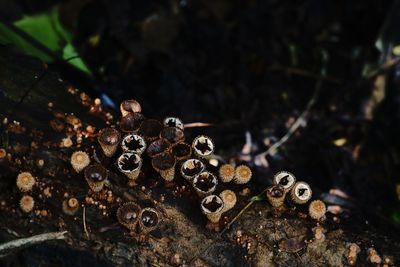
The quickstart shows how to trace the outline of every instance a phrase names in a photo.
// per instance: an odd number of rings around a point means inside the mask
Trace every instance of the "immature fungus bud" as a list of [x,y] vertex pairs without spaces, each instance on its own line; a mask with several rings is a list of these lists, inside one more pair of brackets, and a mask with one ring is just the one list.
[[273,183],[275,184],[279,184],[284,187],[285,192],[289,192],[294,185],[296,181],[296,180],[295,176],[291,173],[286,171],[282,171],[275,174],[275,176],[273,178]]
[[235,168],[233,165],[229,164],[224,164],[220,167],[219,172],[219,177],[221,182],[226,183],[231,182],[233,179],[235,175]]
[[237,167],[236,166],[235,173],[233,180],[236,184],[245,184],[249,182],[252,176],[252,172],[250,168],[248,166],[244,165],[241,165]]
[[368,254],[368,258],[371,263],[376,264],[380,264],[382,261],[381,257],[378,255],[377,251],[373,248],[369,248],[367,251]]
[[351,243],[347,245],[348,250],[348,254],[346,255],[348,262],[350,266],[354,266],[357,262],[357,259],[358,255],[361,250],[359,246],[358,245],[354,243]]
[[324,231],[325,233],[325,229],[319,226],[314,228],[313,229],[315,241],[319,241],[321,242],[325,240],[325,236]]
[[129,179],[134,180],[139,176],[142,165],[142,160],[140,156],[134,153],[123,153],[118,159],[117,161],[118,169],[128,177]]
[[211,138],[207,136],[201,135],[195,138],[192,143],[192,147],[195,154],[200,157],[206,157],[211,155],[214,151],[214,144]]
[[90,164],[90,160],[89,156],[86,152],[80,151],[75,151],[71,156],[70,162],[74,170],[79,173],[80,172]]
[[143,209],[142,210],[139,217],[139,228],[141,232],[141,233],[146,234],[156,229],[160,221],[160,217],[157,211],[153,208],[148,207]]
[[131,113],[139,113],[142,111],[141,106],[136,100],[130,99],[132,100],[125,100],[121,102],[120,107],[120,112],[121,110],[122,117],[124,117]]
[[136,154],[140,155],[144,152],[146,148],[146,144],[144,139],[141,136],[133,134],[129,134],[125,136],[122,141],[121,146],[124,152],[136,153]]
[[310,186],[306,183],[302,181],[296,183],[295,184],[291,190],[290,193],[291,198],[294,203],[299,204],[304,204],[310,200],[312,196],[312,191]]
[[62,209],[65,214],[68,215],[72,216],[75,215],[79,208],[79,201],[75,198],[70,198],[65,200],[64,200],[62,204]]
[[121,118],[120,123],[119,125],[122,132],[128,133],[132,133],[137,132],[145,118],[141,113],[129,113],[127,114]]
[[221,217],[224,206],[224,202],[223,201],[219,196],[215,195],[209,195],[204,198],[201,202],[201,209],[202,211],[212,223],[218,223]]
[[324,202],[320,200],[313,200],[309,205],[309,214],[312,219],[319,220],[323,218],[324,218],[326,211],[326,206]]
[[168,140],[164,139],[159,139],[154,141],[148,146],[147,151],[147,155],[152,158],[158,155],[166,152],[170,150],[171,146],[170,142]]
[[168,117],[163,120],[164,127],[176,127],[182,130],[184,130],[184,126],[183,122],[179,118],[173,117]]
[[197,159],[188,159],[182,164],[181,169],[181,173],[184,178],[189,181],[192,181],[195,176],[196,176],[205,170],[205,166],[203,162]]
[[223,207],[222,213],[226,212],[233,208],[236,204],[237,200],[236,194],[233,191],[229,190],[223,190],[219,195],[222,200],[224,204],[224,209]]
[[175,127],[169,127],[162,129],[162,130],[159,137],[167,139],[170,143],[174,144],[179,142],[183,142],[185,140],[185,136],[183,130],[179,128]]
[[167,153],[163,153],[156,156],[152,159],[152,165],[155,170],[160,174],[163,179],[167,181],[171,181],[174,179],[175,173],[175,168],[176,160],[172,153],[168,152]]
[[139,129],[138,134],[144,137],[146,140],[151,141],[158,139],[161,131],[163,128],[163,126],[161,122],[157,120],[153,119],[150,119],[143,121]]
[[84,171],[84,176],[89,186],[94,192],[98,192],[101,191],[108,176],[108,173],[106,169],[100,165],[96,164],[87,167]]
[[273,207],[281,207],[284,203],[286,193],[283,187],[283,186],[279,185],[274,185],[268,188],[266,195],[269,202]]
[[7,151],[5,149],[1,148],[0,149],[0,160],[4,159],[7,155]]
[[36,182],[35,179],[30,172],[23,172],[18,175],[16,180],[16,184],[18,188],[21,192],[27,192],[31,191]]
[[193,182],[193,186],[199,196],[203,197],[212,194],[215,190],[218,183],[218,181],[214,174],[211,173],[207,171],[204,171],[194,177]]
[[117,213],[117,219],[119,223],[131,231],[133,231],[135,228],[139,219],[139,216],[141,212],[141,208],[136,203],[132,202],[127,202],[118,208]]
[[34,206],[34,200],[31,196],[27,195],[24,195],[21,199],[19,204],[22,211],[26,213],[28,213],[32,211]]
[[121,139],[121,135],[117,129],[113,128],[105,128],[101,130],[100,131],[98,137],[98,141],[102,148],[103,152],[107,157],[111,157],[116,151],[118,147],[118,145]]
[[188,159],[191,155],[192,149],[190,145],[186,143],[177,143],[172,146],[172,152],[178,161],[179,160],[184,160]]

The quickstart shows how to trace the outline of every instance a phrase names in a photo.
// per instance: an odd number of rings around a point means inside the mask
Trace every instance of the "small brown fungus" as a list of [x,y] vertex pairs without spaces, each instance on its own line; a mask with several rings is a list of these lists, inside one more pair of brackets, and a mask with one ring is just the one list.
[[295,176],[291,173],[286,171],[282,171],[275,174],[275,176],[273,178],[273,183],[275,184],[279,184],[284,187],[285,192],[289,192],[294,185],[296,181],[296,180]]
[[346,256],[348,261],[348,263],[351,267],[352,266],[356,265],[357,261],[357,259],[358,255],[361,250],[359,246],[355,243],[349,243],[351,244],[347,244],[348,252]]
[[319,220],[323,219],[325,217],[326,209],[327,211],[326,206],[324,202],[320,200],[313,200],[309,205],[309,214],[312,219]]
[[224,206],[224,202],[223,201],[219,196],[215,195],[209,195],[202,199],[201,204],[201,209],[202,211],[212,223],[216,223],[220,220],[223,210]]
[[192,143],[192,147],[195,154],[200,157],[206,157],[211,155],[214,151],[214,144],[211,138],[207,136],[201,135],[195,138]]
[[160,217],[158,212],[153,208],[148,207],[143,209],[142,210],[139,217],[139,226],[141,233],[147,234],[148,233],[156,229],[160,222]]
[[282,185],[277,184],[270,187],[268,189],[266,193],[267,198],[270,204],[274,207],[281,207],[284,203],[286,193]]
[[236,167],[235,171],[235,175],[233,179],[233,181],[237,184],[245,184],[249,182],[252,176],[252,172],[250,168],[248,166],[244,165],[239,165],[241,166]]
[[302,181],[298,181],[300,182],[296,182],[290,192],[291,199],[294,203],[299,204],[304,204],[306,203],[311,199],[312,195],[312,191],[310,186],[306,183]]
[[30,172],[23,172],[18,175],[16,180],[16,184],[18,188],[21,192],[27,192],[31,191],[36,182],[35,178],[34,178]]
[[168,127],[161,130],[160,137],[166,139],[171,143],[173,144],[177,143],[182,142],[185,140],[185,136],[183,130],[179,128],[175,127]]
[[0,148],[0,160],[4,159],[7,155],[7,153],[5,149],[4,148]]
[[182,142],[183,143],[177,143],[172,146],[172,152],[178,161],[179,160],[184,160],[188,159],[191,155],[192,149],[190,145]]
[[155,170],[160,174],[163,179],[167,181],[171,181],[174,179],[175,175],[175,168],[176,160],[172,153],[166,152],[168,153],[163,153],[156,156],[152,159],[152,165]]
[[94,192],[98,192],[102,190],[104,186],[104,184],[108,176],[108,172],[105,168],[98,164],[94,164],[87,167],[84,171],[84,176],[89,186]]
[[132,133],[137,132],[145,118],[141,113],[128,113],[127,115],[121,118],[119,125],[122,132],[128,133]]
[[129,179],[134,180],[139,176],[142,165],[142,160],[140,156],[134,153],[123,153],[118,159],[117,161],[118,169],[128,177]]
[[139,216],[141,212],[141,210],[140,206],[133,202],[127,202],[120,206],[117,211],[117,219],[119,223],[131,231],[135,230],[135,228],[139,219]]
[[90,164],[90,160],[89,156],[86,152],[80,151],[75,151],[71,156],[70,162],[74,170],[79,173],[80,172]]
[[102,149],[104,154],[108,157],[112,157],[116,151],[118,147],[118,145],[121,140],[121,135],[119,131],[117,129],[113,128],[105,128],[101,130],[100,131],[98,135],[98,141]]
[[146,144],[144,139],[140,136],[135,134],[129,134],[125,136],[122,141],[121,146],[124,152],[136,153],[136,154],[140,155],[144,152],[146,148]]
[[368,256],[368,258],[371,263],[376,264],[380,264],[382,261],[381,257],[379,255],[375,249],[374,248],[370,248],[367,250]]
[[199,174],[205,170],[205,166],[203,162],[197,159],[187,159],[181,166],[181,174],[186,180],[191,181],[192,181],[195,176]]
[[207,171],[204,171],[194,177],[193,182],[193,186],[199,196],[203,197],[211,194],[214,192],[218,184],[218,181],[214,174],[211,173]]
[[140,113],[142,110],[140,103],[133,99],[129,100],[125,100],[121,102],[120,107],[120,111],[122,115],[122,117],[124,117],[131,113]]
[[222,211],[223,213],[228,211],[233,208],[236,204],[237,200],[236,194],[231,190],[223,190],[219,195],[222,200],[224,204],[224,207]]
[[75,198],[70,198],[65,200],[64,200],[62,204],[62,209],[65,214],[68,215],[72,216],[75,215],[79,208],[79,201]]
[[219,169],[219,177],[221,182],[226,183],[231,182],[233,179],[235,175],[235,168],[233,165],[229,164],[223,164]]
[[169,141],[165,139],[159,139],[154,141],[148,146],[147,151],[147,155],[152,158],[156,156],[165,152],[169,151],[171,147],[171,145]]
[[179,118],[173,117],[168,117],[163,120],[164,127],[176,127],[182,130],[184,130],[184,126],[183,122]]
[[33,198],[32,197],[28,195],[24,195],[20,200],[19,204],[20,206],[20,208],[23,212],[28,213],[32,211],[35,203]]
[[150,142],[159,138],[160,132],[162,131],[163,127],[162,123],[160,121],[153,119],[148,119],[142,122],[138,132],[139,135],[143,136],[146,140]]

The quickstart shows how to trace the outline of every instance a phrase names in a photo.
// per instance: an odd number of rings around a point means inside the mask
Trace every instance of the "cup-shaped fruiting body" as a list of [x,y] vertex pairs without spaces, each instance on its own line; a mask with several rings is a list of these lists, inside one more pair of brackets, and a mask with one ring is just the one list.
[[140,155],[145,151],[146,147],[146,143],[144,139],[140,136],[135,134],[127,134],[123,139],[121,143],[121,146],[124,152],[136,153],[136,154]]
[[117,163],[119,171],[120,171],[126,175],[129,179],[134,180],[139,176],[142,165],[142,158],[138,155],[135,153],[131,153],[127,152],[129,153],[124,153],[118,158]]
[[176,160],[172,153],[168,152],[167,153],[163,153],[156,156],[152,159],[152,165],[155,170],[160,174],[163,179],[167,181],[171,181],[174,179],[175,175],[175,168]]
[[298,182],[296,182],[290,192],[291,199],[294,203],[299,204],[304,204],[310,200],[312,196],[312,192],[311,188],[306,182],[300,181]]
[[201,204],[201,209],[202,211],[212,223],[217,223],[220,219],[223,212],[224,207],[224,203],[222,199],[219,196],[215,195],[209,195],[202,199]]
[[28,213],[32,211],[35,203],[34,204],[34,200],[31,196],[27,195],[24,195],[20,200],[20,204],[19,202],[20,208],[23,212]]
[[94,165],[89,165],[84,171],[84,176],[89,186],[94,192],[98,192],[101,191],[108,176],[108,172],[105,168],[98,164],[92,164]]
[[295,176],[291,173],[286,171],[282,171],[275,174],[275,176],[273,178],[273,183],[275,184],[279,184],[284,188],[285,192],[289,192],[294,185],[296,181],[296,180]]
[[167,139],[170,143],[174,144],[177,143],[182,142],[185,140],[185,136],[183,130],[179,128],[175,127],[168,127],[161,130],[160,137],[163,138]]
[[16,180],[16,184],[18,188],[21,192],[27,192],[31,191],[36,182],[35,178],[34,178],[30,172],[23,172],[18,175]]
[[326,210],[326,206],[324,202],[320,200],[313,200],[309,205],[309,214],[311,218],[316,220],[320,220],[325,217]]
[[164,127],[176,127],[182,130],[184,130],[184,125],[181,119],[174,117],[168,117],[163,120]]
[[235,175],[235,168],[233,165],[229,164],[224,164],[220,167],[219,172],[219,177],[221,182],[226,183],[231,182],[233,179]]
[[140,103],[133,99],[129,100],[125,100],[121,102],[120,106],[120,110],[122,117],[124,117],[131,113],[139,113],[142,111]]
[[145,138],[148,142],[155,140],[159,138],[160,133],[163,128],[163,126],[161,122],[157,120],[153,119],[149,119],[144,121],[143,121],[139,129],[138,134],[139,134]]
[[203,162],[197,159],[187,159],[181,166],[181,174],[186,180],[191,181],[193,180],[195,176],[196,176],[205,170],[205,166]]
[[252,172],[250,168],[248,166],[244,165],[241,165],[237,167],[236,166],[235,173],[233,180],[236,184],[245,184],[249,182],[252,176]]
[[75,215],[79,208],[79,201],[75,198],[70,198],[65,200],[64,200],[62,204],[62,209],[65,214],[68,215],[72,216]]
[[214,144],[211,138],[207,136],[201,135],[195,138],[192,143],[192,147],[195,154],[200,157],[207,157],[211,155],[214,151]]
[[183,143],[177,143],[172,146],[172,152],[178,161],[179,160],[183,160],[188,159],[191,155],[192,149],[190,145],[182,142]]
[[148,146],[147,151],[147,155],[152,158],[158,155],[166,152],[170,150],[171,146],[170,142],[168,140],[164,139],[159,139],[154,141]]
[[279,185],[273,185],[267,189],[266,195],[269,202],[273,207],[281,207],[284,203],[285,198],[286,194],[285,190],[284,190],[283,186]]
[[228,211],[233,208],[236,204],[237,200],[236,194],[231,190],[223,190],[219,195],[222,200],[224,204],[224,207],[222,211],[223,213]]
[[70,162],[74,170],[79,173],[80,172],[90,164],[90,160],[89,156],[86,152],[80,151],[75,151],[71,156]]
[[117,219],[119,223],[128,229],[132,231],[134,230],[138,222],[140,213],[141,213],[141,209],[140,206],[133,202],[127,202],[120,206],[117,211]]
[[218,181],[214,174],[211,173],[207,171],[203,171],[205,172],[202,172],[196,176],[194,178],[192,182],[194,188],[199,196],[203,197],[212,194],[215,190],[218,184]]
[[145,118],[141,113],[129,113],[127,114],[121,118],[119,125],[122,132],[128,133],[132,133],[137,132]]
[[102,149],[104,154],[108,157],[111,157],[116,151],[118,147],[119,143],[121,139],[121,135],[119,131],[117,129],[113,128],[105,128],[101,130],[100,131],[98,135],[98,141]]
[[142,210],[139,217],[139,228],[141,233],[146,234],[156,229],[158,225],[160,222],[160,217],[158,212],[153,208],[148,207],[143,209]]

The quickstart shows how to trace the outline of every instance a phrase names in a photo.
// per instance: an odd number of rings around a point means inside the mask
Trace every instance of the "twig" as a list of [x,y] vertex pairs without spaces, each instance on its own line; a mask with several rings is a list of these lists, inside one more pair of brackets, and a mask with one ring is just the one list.
[[83,207],[83,211],[82,216],[84,232],[85,232],[87,239],[90,239],[89,232],[88,234],[86,223],[86,210],[84,205]]
[[66,239],[66,235],[67,231],[62,231],[64,232],[54,232],[42,234],[37,235],[25,238],[22,238],[11,241],[1,244],[0,245],[0,257],[4,256],[10,253],[13,249],[25,247],[37,244],[45,241],[52,240],[61,240]]
[[192,123],[190,123],[184,124],[184,128],[188,128],[203,127],[210,127],[214,125],[211,123],[210,123],[194,122]]

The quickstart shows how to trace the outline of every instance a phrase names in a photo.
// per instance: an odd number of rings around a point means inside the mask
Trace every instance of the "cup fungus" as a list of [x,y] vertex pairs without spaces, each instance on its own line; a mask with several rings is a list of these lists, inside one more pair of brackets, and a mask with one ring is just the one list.
[[175,168],[176,160],[172,153],[168,152],[164,153],[163,153],[156,156],[152,159],[152,165],[155,170],[160,174],[163,179],[167,181],[171,181],[174,179],[175,173]]
[[23,172],[18,175],[16,180],[16,184],[18,188],[21,192],[27,192],[31,191],[36,182],[35,179],[30,172]]
[[348,245],[347,243],[348,252],[346,256],[349,264],[350,266],[354,266],[357,262],[357,258],[359,253],[361,250],[359,246],[357,244],[353,243],[349,243]]
[[127,114],[121,118],[119,125],[122,132],[128,133],[132,133],[137,132],[145,118],[141,113],[129,113]]
[[144,139],[140,136],[135,134],[129,134],[125,136],[122,141],[121,146],[124,152],[136,153],[136,154],[140,155],[144,152],[146,148],[146,144]]
[[118,169],[128,177],[129,179],[134,180],[139,176],[142,165],[142,160],[140,156],[134,153],[123,153],[118,159],[117,161]]
[[241,165],[237,167],[236,166],[235,173],[233,180],[236,184],[245,184],[249,182],[252,176],[252,172],[250,168],[248,166],[244,165]]
[[266,193],[267,198],[270,204],[274,207],[281,207],[284,203],[286,193],[283,186],[282,186],[278,184],[277,185],[273,185],[270,187],[268,189]]
[[179,160],[184,160],[188,159],[191,155],[192,149],[190,145],[182,142],[183,143],[177,143],[172,146],[172,152],[178,161]]
[[102,149],[104,154],[108,157],[111,157],[116,151],[118,147],[118,145],[121,139],[121,135],[119,131],[114,128],[105,128],[101,130],[100,131],[98,135],[98,141]]
[[161,131],[163,128],[163,126],[161,122],[157,120],[153,119],[150,119],[143,121],[139,129],[138,134],[142,136],[148,141],[152,141],[158,139]]
[[84,171],[84,176],[89,186],[94,192],[98,192],[101,191],[108,176],[108,172],[105,168],[98,164],[92,164],[94,165],[89,165]]
[[368,256],[369,261],[373,264],[381,264],[382,260],[378,253],[377,252],[374,248],[370,248],[367,250]]
[[218,223],[220,219],[223,212],[224,204],[223,200],[218,196],[216,195],[209,195],[202,199],[201,204],[201,209],[202,211],[212,223]]
[[195,138],[192,143],[192,147],[195,154],[200,157],[206,157],[211,155],[214,151],[214,144],[211,138],[207,136],[201,135]]
[[182,130],[184,130],[184,126],[183,122],[179,118],[173,117],[168,117],[163,120],[164,127],[176,127]]
[[217,186],[218,182],[217,178],[211,173],[207,171],[204,171],[194,177],[193,181],[192,181],[194,189],[195,189],[199,196],[203,197],[212,194],[215,190]]
[[166,139],[171,143],[173,144],[177,143],[182,142],[185,140],[185,136],[183,130],[179,128],[175,127],[168,127],[161,130],[160,137]]
[[131,231],[133,231],[135,228],[139,219],[139,216],[141,212],[141,208],[136,203],[132,202],[127,202],[120,206],[117,211],[117,219],[119,223]]
[[139,113],[142,111],[140,103],[133,99],[129,100],[126,100],[122,101],[120,105],[120,109],[122,116],[123,117],[124,117],[131,113]]
[[143,209],[142,210],[139,217],[139,228],[141,232],[141,233],[146,234],[156,229],[160,221],[160,218],[158,212],[153,208],[148,207]]
[[24,195],[20,200],[19,204],[20,206],[20,208],[23,212],[28,213],[32,211],[35,203],[33,198],[32,197],[28,195]]
[[235,193],[231,190],[223,190],[219,195],[222,200],[224,204],[224,209],[223,207],[222,213],[226,212],[233,208],[235,205],[237,201],[237,198]]
[[296,180],[295,176],[291,173],[286,171],[282,171],[275,174],[275,176],[273,178],[273,183],[275,184],[279,184],[284,187],[285,192],[289,192],[294,185],[296,181]]
[[79,201],[75,198],[70,198],[65,200],[64,200],[62,204],[62,209],[65,214],[68,215],[72,216],[75,215],[79,208]]
[[184,178],[189,181],[192,181],[195,176],[199,174],[205,170],[205,166],[203,162],[197,159],[187,159],[181,166],[181,173]]
[[325,216],[326,210],[326,206],[324,202],[320,200],[315,200],[309,203],[309,214],[312,219],[319,220],[323,219]]
[[148,146],[147,151],[147,155],[152,158],[162,153],[169,151],[169,150],[171,147],[171,145],[169,141],[165,139],[159,139],[154,141]]
[[224,164],[220,167],[219,172],[219,177],[221,182],[226,183],[231,182],[233,179],[235,175],[235,168],[233,165],[229,164]]
[[294,203],[299,204],[304,204],[310,200],[312,196],[312,191],[310,186],[306,183],[302,181],[298,181],[300,182],[296,182],[290,192],[291,199]]
[[70,162],[74,170],[79,173],[80,172],[90,164],[90,160],[89,156],[86,152],[80,151],[75,151],[71,156]]

